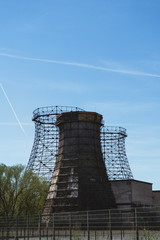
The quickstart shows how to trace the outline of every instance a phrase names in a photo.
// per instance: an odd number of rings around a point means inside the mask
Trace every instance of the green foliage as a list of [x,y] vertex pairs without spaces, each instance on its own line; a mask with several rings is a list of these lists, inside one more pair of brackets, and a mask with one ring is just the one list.
[[79,235],[74,233],[72,236],[72,239],[75,240],[80,240],[80,237],[78,236]]
[[143,236],[139,239],[142,240],[158,240],[158,236],[157,233],[155,233],[151,231],[144,229]]
[[42,213],[44,203],[48,190],[49,185],[45,180],[40,178],[35,174],[31,171],[25,171],[25,167],[22,165],[11,166],[7,166],[3,164],[0,164],[0,216],[26,215],[33,214],[38,214]]

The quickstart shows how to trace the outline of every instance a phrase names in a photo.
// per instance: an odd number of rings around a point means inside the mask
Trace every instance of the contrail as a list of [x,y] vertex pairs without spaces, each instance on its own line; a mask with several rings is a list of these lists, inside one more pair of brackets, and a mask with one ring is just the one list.
[[65,65],[75,66],[78,67],[92,69],[103,71],[119,73],[126,74],[134,75],[143,76],[151,77],[160,78],[160,75],[156,74],[148,73],[144,72],[132,71],[123,70],[108,68],[94,65],[88,64],[79,63],[75,62],[61,61],[49,59],[45,59],[37,58],[28,57],[13,55],[5,53],[0,52],[0,56],[2,56],[12,58],[24,60],[33,61],[42,62],[58,64]]
[[[0,125],[13,126],[15,126],[20,125],[16,122],[0,122]],[[21,125],[32,126],[33,124],[34,123],[21,122]]]
[[16,119],[18,123],[18,124],[25,135],[26,135],[26,133],[23,127],[22,126],[22,125],[13,107],[4,89],[1,83],[0,82],[0,86],[8,103]]

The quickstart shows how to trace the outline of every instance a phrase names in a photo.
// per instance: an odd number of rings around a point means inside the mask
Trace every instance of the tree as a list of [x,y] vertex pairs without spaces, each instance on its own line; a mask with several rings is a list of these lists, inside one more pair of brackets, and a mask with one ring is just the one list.
[[7,166],[3,164],[0,164],[0,216],[26,215],[33,214],[38,214],[42,213],[44,203],[48,190],[48,186],[49,188],[48,182],[38,176],[30,170],[25,172],[25,168],[23,165]]

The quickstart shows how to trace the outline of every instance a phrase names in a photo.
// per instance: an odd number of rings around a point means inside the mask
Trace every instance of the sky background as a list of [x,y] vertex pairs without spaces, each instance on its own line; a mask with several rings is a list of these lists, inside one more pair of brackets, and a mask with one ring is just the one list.
[[[61,106],[76,106],[89,111],[95,111],[103,115],[106,126],[120,126],[127,129],[126,150],[129,162],[135,179],[153,183],[153,189],[160,189],[160,69],[160,0],[153,0],[66,0],[37,0],[33,1],[11,0],[0,0],[0,107],[1,111],[0,118],[0,162],[7,165],[22,164],[27,165],[34,140],[34,125],[31,120],[33,111],[39,107],[60,105]],[[15,113],[20,122],[16,120]],[[11,104],[7,101],[7,97]]]

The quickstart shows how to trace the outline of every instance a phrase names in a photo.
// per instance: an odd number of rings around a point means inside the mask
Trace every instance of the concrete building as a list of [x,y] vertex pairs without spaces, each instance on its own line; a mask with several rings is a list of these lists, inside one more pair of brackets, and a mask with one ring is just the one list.
[[160,206],[160,191],[152,191],[152,183],[145,182],[131,179],[133,180],[112,180],[111,183],[112,188],[116,201],[117,207],[120,208],[143,207],[141,206]]
[[153,206],[160,206],[160,190],[156,191],[152,191],[152,202]]

